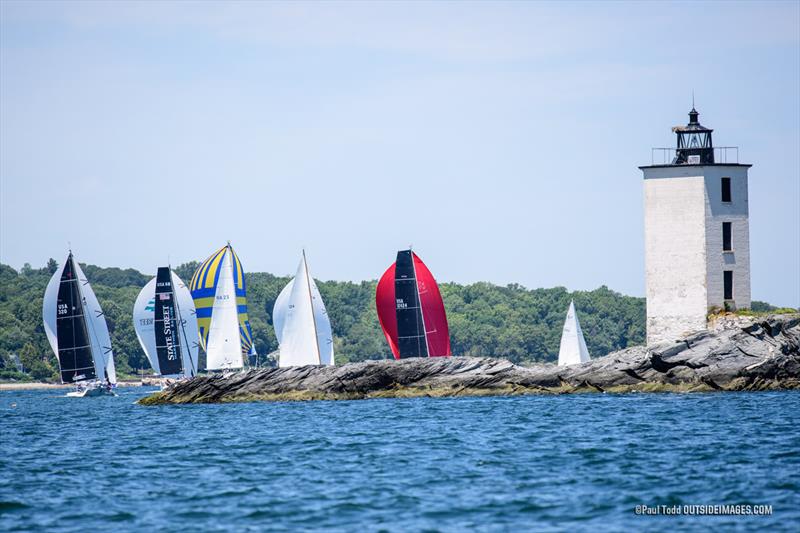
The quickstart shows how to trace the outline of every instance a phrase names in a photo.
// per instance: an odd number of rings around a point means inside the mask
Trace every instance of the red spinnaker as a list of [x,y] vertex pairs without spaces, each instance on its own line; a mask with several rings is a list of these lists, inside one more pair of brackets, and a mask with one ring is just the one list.
[[[429,357],[442,356],[451,356],[451,350],[448,325],[444,306],[438,286],[430,271],[417,255],[412,252],[419,300],[421,306],[428,352]],[[384,334],[395,358],[401,359],[398,338],[397,301],[395,294],[396,263],[393,263],[386,271],[378,282],[376,293],[376,306],[379,320]]]
[[419,296],[422,308],[429,353],[429,357],[440,356],[451,356],[451,351],[448,323],[442,298],[437,284],[433,276],[426,266],[418,256],[412,252],[416,273]]
[[395,264],[393,263],[385,272],[378,283],[376,293],[376,306],[380,324],[395,359],[400,359],[398,343],[395,291]]

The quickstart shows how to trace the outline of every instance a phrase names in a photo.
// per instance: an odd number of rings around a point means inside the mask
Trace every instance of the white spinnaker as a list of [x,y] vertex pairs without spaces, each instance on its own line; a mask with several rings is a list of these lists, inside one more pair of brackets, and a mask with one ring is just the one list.
[[233,274],[232,252],[229,246],[223,256],[212,312],[207,345],[207,370],[236,369],[242,368],[243,362],[238,316],[238,311]]
[[573,301],[570,305],[563,329],[559,352],[558,365],[560,366],[583,363],[589,361],[590,357],[580,325],[578,320]]
[[44,327],[48,341],[57,359],[59,356],[58,348],[57,325],[57,303],[61,277],[67,261],[64,261],[51,278],[46,288],[43,303],[43,313]]
[[143,288],[138,295],[134,305],[133,314],[133,318],[134,326],[138,340],[151,366],[156,374],[160,374],[160,370],[157,356],[154,323],[155,290],[156,280],[154,276]]
[[320,294],[308,271],[307,264],[304,256],[297,270],[295,278],[286,285],[277,298],[273,311],[273,323],[280,346],[279,367],[311,365],[333,365],[333,348],[330,322]]
[[173,290],[175,291],[175,301],[177,302],[179,317],[181,321],[179,328],[183,367],[185,375],[192,376],[196,374],[198,365],[199,334],[194,301],[188,288],[175,272],[171,272]]
[[278,343],[282,344],[283,329],[286,319],[286,315],[288,310],[289,300],[295,280],[293,277],[286,285],[279,294],[273,307],[272,317],[273,325]]
[[[172,284],[178,309],[178,316],[182,323],[179,327],[179,341],[181,349],[183,373],[187,376],[192,376],[197,373],[199,338],[194,301],[188,288],[174,271],[171,270]],[[135,303],[133,313],[134,327],[140,344],[156,374],[161,375],[157,354],[154,324],[155,314],[155,296],[156,280],[154,276],[144,287],[140,292]]]
[[80,285],[80,290],[84,303],[84,313],[90,338],[94,362],[98,380],[105,381],[106,372],[111,383],[117,383],[112,347],[105,317],[98,301],[78,262],[74,261],[76,272]]

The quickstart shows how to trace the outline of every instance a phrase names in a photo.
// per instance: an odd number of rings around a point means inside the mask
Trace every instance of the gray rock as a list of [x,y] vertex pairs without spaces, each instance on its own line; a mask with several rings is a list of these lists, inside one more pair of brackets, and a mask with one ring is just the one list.
[[582,364],[560,367],[550,364],[519,367],[506,359],[462,357],[369,361],[334,367],[305,367],[257,369],[226,375],[206,375],[182,382],[142,400],[143,404],[223,402],[265,400],[355,399],[385,397],[439,396],[590,392],[747,390],[800,389],[800,315],[782,315],[752,320],[745,325],[694,334],[678,342],[628,348]]

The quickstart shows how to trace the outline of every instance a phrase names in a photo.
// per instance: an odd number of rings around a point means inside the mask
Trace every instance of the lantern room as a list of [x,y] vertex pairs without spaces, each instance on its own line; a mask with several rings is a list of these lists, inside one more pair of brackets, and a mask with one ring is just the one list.
[[701,125],[698,120],[699,114],[693,106],[689,114],[689,123],[685,126],[677,126],[671,129],[677,134],[677,144],[674,158],[672,162],[673,165],[700,165],[715,164],[712,140],[712,130]]

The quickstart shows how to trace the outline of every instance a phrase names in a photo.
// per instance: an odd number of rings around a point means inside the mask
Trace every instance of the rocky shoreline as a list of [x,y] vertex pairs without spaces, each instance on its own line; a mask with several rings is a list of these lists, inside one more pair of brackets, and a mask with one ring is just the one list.
[[551,364],[520,366],[503,359],[463,357],[370,361],[334,367],[305,367],[257,369],[228,375],[208,375],[177,383],[168,389],[139,400],[144,405],[262,401],[328,400],[428,396],[432,397],[596,392],[733,391],[800,389],[800,315],[778,315],[737,322],[730,327],[696,333],[674,343],[633,347],[578,365],[559,367]]

